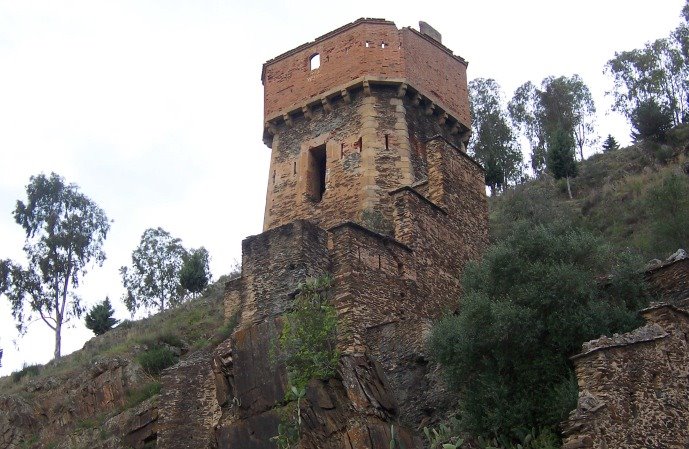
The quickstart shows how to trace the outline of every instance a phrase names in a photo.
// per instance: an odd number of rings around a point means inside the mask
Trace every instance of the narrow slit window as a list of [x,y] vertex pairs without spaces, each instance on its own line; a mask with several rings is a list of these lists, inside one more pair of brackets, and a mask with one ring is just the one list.
[[361,153],[363,148],[362,147],[362,138],[361,136],[358,140],[357,145],[359,149],[360,154]]
[[340,158],[343,158],[344,152],[344,148],[345,144],[343,143],[341,143],[340,154]]
[[381,43],[381,48],[383,48],[383,49],[388,47],[388,44],[384,42]]
[[366,41],[365,43],[365,47],[368,48],[369,48],[373,47],[373,43],[370,41]]
[[320,66],[320,54],[316,53],[317,54],[312,55],[309,60],[309,66],[310,70],[314,70],[319,68]]
[[386,150],[389,149],[389,135],[387,134],[385,134],[385,148]]
[[326,151],[325,144],[311,149],[310,148],[308,156],[309,160],[307,175],[307,188],[309,196],[316,202],[320,202],[322,199],[326,189]]
[[293,165],[293,174],[296,174],[296,162],[294,162]]

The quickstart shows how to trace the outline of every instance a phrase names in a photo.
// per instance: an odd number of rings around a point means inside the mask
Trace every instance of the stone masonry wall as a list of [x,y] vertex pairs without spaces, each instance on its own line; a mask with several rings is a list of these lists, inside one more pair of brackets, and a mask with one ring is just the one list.
[[585,344],[583,353],[573,358],[580,390],[578,405],[564,426],[565,437],[563,449],[591,448],[685,448],[689,442],[689,345],[687,338],[689,331],[689,315],[685,310],[664,304],[647,309],[641,313],[649,324],[630,333],[611,337],[603,337]]
[[655,292],[662,296],[664,301],[678,301],[689,297],[689,258],[686,257],[665,263],[646,272],[646,278]]

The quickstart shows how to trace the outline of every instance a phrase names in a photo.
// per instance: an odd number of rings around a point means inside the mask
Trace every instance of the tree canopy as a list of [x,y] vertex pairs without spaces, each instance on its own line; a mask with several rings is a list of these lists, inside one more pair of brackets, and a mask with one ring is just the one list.
[[80,298],[73,292],[91,264],[102,265],[105,255],[102,247],[111,225],[104,211],[94,202],[82,193],[75,184],[67,184],[61,176],[52,172],[49,177],[43,174],[31,177],[26,189],[27,202],[17,201],[14,216],[16,222],[24,229],[26,237],[24,248],[28,262],[27,269],[9,259],[0,262],[0,291],[9,298],[18,328],[23,331],[33,315],[38,314],[41,320],[55,332],[55,359],[61,356],[61,337],[62,325],[72,317],[79,317],[83,311]]
[[133,313],[140,308],[150,309],[155,308],[162,312],[166,307],[177,305],[184,299],[184,291],[180,283],[180,271],[187,256],[187,252],[182,245],[180,239],[172,237],[170,233],[159,227],[145,230],[137,247],[132,253],[132,265],[128,267],[124,266],[120,268],[123,284],[127,291],[126,295],[123,299],[128,310]]
[[495,80],[479,78],[471,81],[469,85],[469,90],[472,119],[472,139],[470,143],[470,150],[478,161],[483,165],[486,171],[485,181],[493,193],[511,183],[515,183],[523,176],[522,155],[511,128],[508,123],[507,114],[503,107],[502,93],[500,87]]
[[183,288],[193,294],[198,294],[204,290],[211,280],[211,274],[209,266],[210,257],[208,251],[203,247],[196,249],[192,249],[184,258],[184,263],[180,272],[180,283]]
[[89,330],[93,331],[95,335],[101,335],[110,330],[115,325],[118,323],[118,319],[113,318],[114,311],[112,308],[109,298],[107,296],[105,300],[91,308],[85,317],[85,325]]
[[607,152],[616,150],[620,148],[619,144],[615,138],[610,134],[608,134],[608,135],[604,142],[602,146],[604,152]]
[[[599,336],[633,329],[637,324],[636,310],[646,300],[640,279],[636,275],[634,258],[621,257],[615,264],[604,241],[588,232],[560,222],[541,225],[522,220],[514,225],[506,239],[490,247],[481,263],[472,263],[466,269],[462,284],[464,291],[460,301],[458,314],[445,317],[433,328],[429,343],[431,354],[442,366],[451,386],[460,392],[461,422],[465,431],[491,436],[506,435],[514,438],[534,428],[555,426],[565,419],[576,403],[577,387],[569,357],[579,350],[583,342]],[[610,272],[614,274],[607,289],[599,288],[596,277]]]
[[525,83],[517,89],[508,106],[511,119],[531,144],[531,166],[535,173],[542,173],[547,165],[548,144],[554,142],[555,134],[563,132],[569,134],[579,149],[581,159],[583,159],[583,148],[592,146],[597,140],[595,133],[595,106],[590,91],[579,75],[568,77],[547,77],[542,80],[540,89],[530,82]]

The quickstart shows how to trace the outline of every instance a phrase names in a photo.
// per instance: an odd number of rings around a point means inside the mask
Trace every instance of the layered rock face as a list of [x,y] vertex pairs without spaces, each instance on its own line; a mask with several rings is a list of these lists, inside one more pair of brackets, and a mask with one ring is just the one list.
[[[240,323],[232,337],[215,349],[168,370],[163,375],[158,448],[272,448],[282,420],[293,405],[286,402],[287,378],[285,367],[274,361],[282,315],[291,309],[299,283],[328,273],[333,280],[330,298],[338,317],[337,343],[341,356],[335,377],[311,380],[301,404],[300,448],[388,448],[393,438],[408,448],[423,446],[416,429],[449,400],[425,356],[425,339],[433,321],[455,306],[460,292],[460,276],[467,262],[479,258],[487,243],[487,209],[483,169],[464,152],[469,126],[465,63],[434,38],[409,29],[399,30],[390,22],[363,18],[270,61],[264,67],[266,118],[265,141],[271,146],[272,154],[263,233],[246,239],[242,247],[242,276],[227,285],[225,311]],[[308,67],[315,54],[320,55],[320,68]]]
[[[30,398],[20,394],[0,397],[0,447],[11,449],[29,447],[78,448],[85,447],[108,449],[125,446],[139,448],[156,440],[158,411],[157,400],[153,398],[124,411],[127,392],[145,383],[144,374],[139,366],[123,358],[113,358],[92,364],[90,369],[64,382],[54,376],[30,381],[26,389]],[[106,415],[110,416],[101,429],[94,429],[92,423]]]

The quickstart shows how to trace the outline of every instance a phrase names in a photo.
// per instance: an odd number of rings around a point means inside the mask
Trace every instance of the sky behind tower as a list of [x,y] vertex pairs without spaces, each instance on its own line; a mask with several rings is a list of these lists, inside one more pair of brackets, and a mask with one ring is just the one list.
[[[206,246],[212,257],[211,268],[216,278],[230,270],[234,261],[240,259],[242,238],[261,232],[270,151],[263,144],[261,65],[264,61],[360,17],[386,18],[402,26],[418,27],[418,20],[426,21],[442,33],[444,44],[469,62],[468,78],[492,77],[501,84],[507,98],[525,81],[539,82],[547,76],[580,74],[591,90],[598,109],[598,134],[612,133],[620,142],[629,143],[629,127],[621,116],[609,112],[610,100],[604,94],[613,84],[603,73],[604,64],[618,51],[629,50],[666,35],[677,26],[684,0],[665,0],[653,3],[625,0],[562,2],[547,0],[453,2],[369,1],[328,2],[318,1],[122,0],[0,0],[0,258],[22,259],[23,233],[11,216],[16,200],[25,198],[25,188],[31,174],[57,172],[99,204],[114,221],[105,246],[108,259],[102,267],[91,268],[78,292],[89,307],[109,295],[121,320],[129,317],[119,298],[124,294],[117,268],[130,263],[130,256],[145,228],[160,226],[182,239],[186,247]],[[0,376],[20,368],[23,363],[45,363],[52,357],[53,334],[42,322],[33,323],[25,337],[17,337],[7,299],[0,297],[0,345],[5,351]],[[81,347],[92,333],[75,322],[63,336],[63,355]]]

